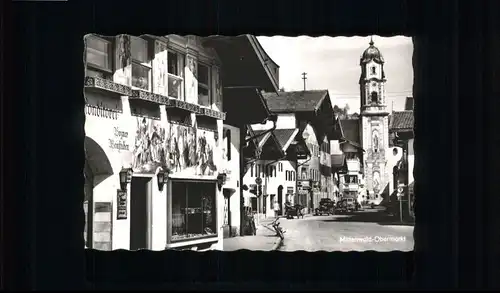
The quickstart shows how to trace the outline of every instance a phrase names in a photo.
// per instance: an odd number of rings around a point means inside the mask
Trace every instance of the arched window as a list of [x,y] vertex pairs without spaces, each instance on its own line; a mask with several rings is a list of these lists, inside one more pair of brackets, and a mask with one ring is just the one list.
[[377,92],[373,91],[371,94],[371,102],[374,103],[378,103],[378,96]]

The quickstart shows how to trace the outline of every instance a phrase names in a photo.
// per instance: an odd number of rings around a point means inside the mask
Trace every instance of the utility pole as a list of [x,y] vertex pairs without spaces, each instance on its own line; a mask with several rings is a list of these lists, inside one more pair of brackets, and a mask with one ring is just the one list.
[[302,73],[303,85],[303,89],[305,92],[306,88],[306,82],[307,76],[306,78],[307,73],[305,72]]

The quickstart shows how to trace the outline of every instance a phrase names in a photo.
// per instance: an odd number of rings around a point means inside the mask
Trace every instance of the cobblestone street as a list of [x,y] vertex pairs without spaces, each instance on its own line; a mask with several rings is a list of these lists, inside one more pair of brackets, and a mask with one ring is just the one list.
[[284,241],[280,251],[293,251],[302,250],[311,252],[314,251],[364,251],[368,250],[381,251],[409,251],[413,250],[413,226],[390,222],[398,219],[389,219],[382,211],[368,209],[364,211],[359,211],[349,215],[319,216],[310,216],[303,219],[292,219],[288,220],[284,218],[280,219],[281,225],[286,231]]

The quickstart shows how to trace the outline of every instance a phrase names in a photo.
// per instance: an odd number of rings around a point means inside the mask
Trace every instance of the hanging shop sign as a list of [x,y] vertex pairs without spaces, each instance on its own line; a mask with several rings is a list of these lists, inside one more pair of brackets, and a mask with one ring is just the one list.
[[127,219],[127,192],[124,190],[117,190],[117,220],[120,220]]
[[128,132],[124,131],[117,127],[113,127],[113,134],[111,138],[109,138],[109,146],[111,149],[120,150],[124,150],[128,151],[130,148],[128,143],[127,142],[128,136]]

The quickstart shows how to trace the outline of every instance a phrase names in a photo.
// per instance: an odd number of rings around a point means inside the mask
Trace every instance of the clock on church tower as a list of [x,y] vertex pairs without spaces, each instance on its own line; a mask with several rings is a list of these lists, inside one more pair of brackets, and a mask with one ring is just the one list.
[[386,109],[385,85],[386,79],[384,68],[384,59],[379,49],[374,45],[373,38],[369,43],[369,47],[364,51],[360,59],[361,74],[359,82],[360,88],[361,107],[360,111],[361,127],[361,140],[364,151],[364,177],[369,200],[379,203],[388,194],[384,194],[384,191],[388,190],[387,185],[390,181],[391,174],[386,166],[387,161],[386,154],[388,147],[389,138],[388,131],[388,117],[389,113]]

